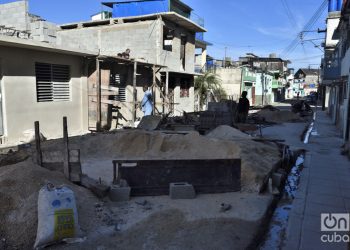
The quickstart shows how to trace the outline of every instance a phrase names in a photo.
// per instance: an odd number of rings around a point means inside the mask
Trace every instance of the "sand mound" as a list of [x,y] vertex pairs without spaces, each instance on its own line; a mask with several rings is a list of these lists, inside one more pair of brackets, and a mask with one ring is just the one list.
[[206,135],[209,138],[224,139],[228,140],[231,139],[235,139],[240,138],[249,139],[250,137],[250,136],[244,133],[243,133],[239,130],[232,127],[225,125],[223,125],[216,128]]
[[279,110],[261,109],[257,114],[257,115],[265,120],[265,121],[270,122],[276,123],[293,122],[302,122],[305,120],[302,118],[297,114],[287,110]]
[[[45,183],[51,182],[58,186],[63,184],[69,186],[75,193],[79,214],[79,222],[83,231],[89,230],[95,217],[94,204],[97,200],[90,191],[75,185],[67,181],[64,177],[62,173],[50,171],[33,164],[31,160],[26,161],[15,165],[0,167],[0,238],[6,238],[6,244],[12,249],[32,249],[35,240],[37,228],[37,206],[38,192]],[[90,218],[86,220],[80,218]]]
[[[158,132],[149,132],[137,130],[122,131],[112,134],[98,134],[72,138],[70,141],[75,147],[80,148],[82,163],[87,162],[90,164],[95,161],[97,166],[102,159],[110,162],[114,159],[210,159],[242,158],[242,190],[248,191],[259,192],[266,176],[280,159],[279,152],[276,146],[266,145],[248,139],[244,139],[241,132],[238,133],[235,129],[224,126],[213,132],[212,137],[216,134],[220,135],[215,139],[202,136],[195,132],[184,135],[169,135]],[[62,143],[57,141],[48,141],[43,144],[45,148],[57,148],[57,143]],[[111,162],[108,168],[112,169]],[[233,138],[239,138],[236,142]],[[229,137],[225,137],[226,133]]]

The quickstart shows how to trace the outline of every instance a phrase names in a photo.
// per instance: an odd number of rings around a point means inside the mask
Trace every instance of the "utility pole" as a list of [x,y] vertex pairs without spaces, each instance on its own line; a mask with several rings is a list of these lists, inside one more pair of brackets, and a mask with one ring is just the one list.
[[226,68],[226,62],[227,52],[227,48],[225,45],[225,50],[224,59],[223,63],[224,61],[224,68]]

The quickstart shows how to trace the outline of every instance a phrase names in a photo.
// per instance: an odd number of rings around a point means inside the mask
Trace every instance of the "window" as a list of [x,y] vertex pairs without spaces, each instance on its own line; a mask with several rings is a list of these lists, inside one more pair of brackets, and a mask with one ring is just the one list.
[[180,90],[180,98],[185,98],[189,97],[189,92],[190,86],[188,82],[189,81],[187,81],[183,79],[181,79]]
[[37,102],[70,101],[70,67],[67,65],[61,65],[42,63],[35,63],[36,78]]
[[163,50],[170,51],[172,51],[172,47],[174,35],[174,30],[172,30],[164,26],[163,29]]

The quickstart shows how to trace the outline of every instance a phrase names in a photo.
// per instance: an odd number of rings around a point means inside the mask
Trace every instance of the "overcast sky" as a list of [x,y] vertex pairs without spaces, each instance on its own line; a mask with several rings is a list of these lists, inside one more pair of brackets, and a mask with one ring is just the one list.
[[[324,0],[215,0],[182,0],[187,4],[193,8],[195,13],[205,19],[205,26],[208,31],[205,35],[205,40],[214,44],[208,50],[210,55],[220,59],[224,57],[225,47],[227,47],[227,55],[235,59],[243,55],[247,52],[252,52],[260,56],[267,56],[271,53],[281,54],[284,50],[303,28]],[[91,15],[98,12],[102,9],[100,0],[29,0],[30,12],[41,16],[49,21],[61,24],[85,20],[89,20]],[[293,60],[292,67],[319,67],[315,65],[320,63],[322,52],[310,42],[306,41],[303,45],[299,44],[297,49],[283,58]],[[324,29],[325,25],[326,10],[324,11],[312,30],[319,28]],[[305,33],[305,39],[323,38],[324,34],[315,33]],[[287,3],[289,9],[288,13],[283,2]],[[322,40],[315,40],[314,42],[319,45]],[[0,2],[5,2],[9,0],[0,0]]]

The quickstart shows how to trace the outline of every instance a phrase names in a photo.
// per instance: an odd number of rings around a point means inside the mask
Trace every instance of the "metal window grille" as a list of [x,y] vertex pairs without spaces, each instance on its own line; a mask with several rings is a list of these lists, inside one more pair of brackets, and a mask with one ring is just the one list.
[[37,101],[40,102],[66,101],[70,101],[71,97],[70,90],[70,67],[67,65],[62,65],[42,63],[35,63],[36,78],[37,96]]

